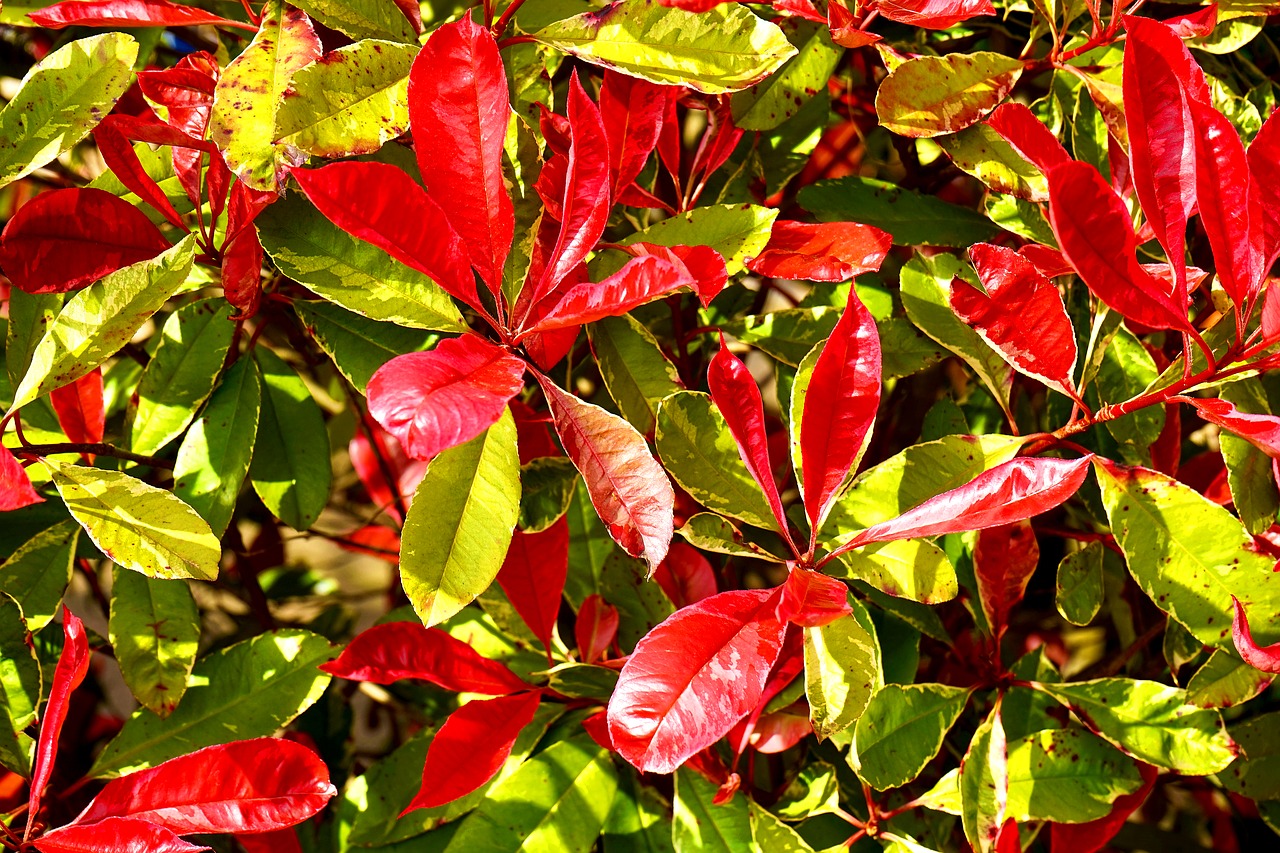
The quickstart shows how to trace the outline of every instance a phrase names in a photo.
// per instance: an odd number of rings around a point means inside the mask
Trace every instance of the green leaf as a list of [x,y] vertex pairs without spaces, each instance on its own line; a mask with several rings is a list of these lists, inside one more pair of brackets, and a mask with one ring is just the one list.
[[261,376],[263,392],[249,476],[254,489],[267,507],[276,517],[298,530],[306,530],[315,522],[327,502],[332,482],[329,441],[322,413],[302,379],[274,353],[263,346],[253,351]]
[[903,540],[897,542],[879,543],[842,554],[830,568],[831,573],[844,578],[863,580],[880,591],[896,597],[927,604],[937,604],[954,599],[960,590],[954,566],[942,550],[930,542],[923,540]]
[[[1224,429],[1219,434],[1219,442],[1227,473],[1228,484],[1236,510],[1249,532],[1255,535],[1266,532],[1276,520],[1280,504],[1280,495],[1273,472],[1271,458],[1253,444]],[[1261,382],[1256,376],[1223,385],[1218,393],[1221,398],[1234,404],[1239,411],[1250,414],[1269,415],[1273,414]]]
[[781,22],[782,31],[798,52],[777,71],[760,82],[732,96],[730,103],[735,126],[745,130],[762,131],[772,130],[797,114],[806,102],[825,88],[844,49],[831,43],[830,27],[795,18],[784,18]]
[[752,837],[745,797],[735,797],[720,805],[712,804],[718,787],[690,768],[682,767],[676,771],[672,834],[676,853],[739,853],[751,849]]
[[1021,60],[986,51],[914,57],[898,65],[880,85],[876,97],[876,112],[881,126],[900,135],[910,137],[931,137],[960,131],[981,120],[1007,96],[1021,76],[1023,65]]
[[[725,258],[728,273],[731,277],[743,271],[745,259],[760,254],[769,240],[773,223],[779,214],[776,210],[757,205],[736,204],[699,207],[674,215],[620,241],[621,246],[644,242],[662,246],[695,245],[707,245]],[[616,266],[620,267],[624,261],[620,254]]]
[[10,596],[0,593],[0,764],[22,776],[30,776],[31,740],[23,731],[36,721],[41,692],[41,669],[34,649],[29,643],[27,626],[20,605]]
[[1252,540],[1239,521],[1224,508],[1208,500],[1189,487],[1156,472],[1142,468],[1126,468],[1094,462],[1109,523],[1135,580],[1157,606],[1190,630],[1203,644],[1231,649],[1232,595],[1237,597],[1250,615],[1254,636],[1261,645],[1280,639],[1280,576],[1272,571],[1274,560],[1251,549]]
[[7,376],[12,386],[17,386],[27,371],[34,351],[42,338],[46,328],[57,316],[63,306],[64,294],[45,294],[31,295],[15,288],[10,291],[9,312],[5,338],[5,361]]
[[804,629],[805,690],[810,710],[810,719],[816,736],[821,740],[854,724],[861,715],[875,692],[883,687],[884,679],[880,661],[880,649],[874,626],[865,606],[851,594],[848,598],[852,612],[824,626]]
[[530,533],[540,532],[548,528],[567,512],[573,497],[578,477],[578,471],[571,461],[565,457],[543,457],[534,459],[522,466],[520,471],[521,493],[518,526],[521,530]]
[[1201,708],[1223,708],[1237,706],[1257,696],[1271,684],[1275,674],[1263,672],[1247,664],[1233,652],[1215,650],[1207,661],[1191,678],[1187,684],[1187,699],[1189,703]]
[[713,404],[709,395],[691,391],[680,391],[662,400],[658,411],[656,441],[657,453],[672,478],[701,504],[712,510],[761,528],[776,529],[777,525],[761,490],[742,461],[737,445],[723,416]]
[[338,369],[361,394],[365,394],[369,379],[386,362],[399,355],[425,349],[437,337],[419,329],[407,329],[392,323],[374,321],[330,303],[294,300],[293,307],[306,330],[330,357]]
[[519,511],[520,473],[515,424],[508,409],[485,433],[436,457],[419,486],[405,522],[402,538],[400,569],[405,592],[423,623],[429,627],[452,617],[490,585],[501,567],[512,537]]
[[720,324],[721,330],[791,366],[798,366],[804,358],[819,343],[829,338],[842,312],[840,308],[833,306],[785,309],[761,315],[749,315]]
[[956,167],[978,179],[995,192],[1009,194],[1019,199],[1035,202],[1048,201],[1047,179],[1037,168],[1026,160],[998,133],[985,123],[978,123],[954,134],[939,136],[934,140],[948,155]]
[[162,719],[145,709],[136,710],[118,734],[106,747],[88,774],[94,778],[111,778],[155,765],[206,746],[271,735],[319,699],[331,677],[317,668],[338,652],[324,637],[294,628],[263,634],[201,658],[194,666],[184,700],[172,714]]
[[28,630],[34,633],[45,627],[57,613],[64,593],[72,578],[76,546],[80,527],[75,521],[67,520],[42,531],[27,541],[0,566],[0,591],[16,600],[22,609]]
[[1219,779],[1227,789],[1259,801],[1280,799],[1280,716],[1280,712],[1270,712],[1230,726],[1230,734],[1242,751],[1241,756],[1219,775]]
[[187,681],[197,654],[200,635],[200,617],[187,581],[153,579],[117,567],[113,574],[109,628],[110,640],[125,681],[131,692],[145,708],[162,717],[168,716],[177,707],[187,688]]
[[[565,586],[565,595],[576,610],[587,596],[601,593],[601,581],[603,568],[607,560],[619,552],[617,547],[592,505],[584,482],[579,479],[575,483],[573,495],[565,515],[569,528],[569,570]],[[647,576],[647,569],[641,573],[641,579]],[[647,587],[657,584],[643,584]]]
[[1067,684],[1042,684],[1040,689],[1062,702],[1090,729],[1109,742],[1142,761],[1188,775],[1207,775],[1224,769],[1235,757],[1234,746],[1217,711],[1201,709],[1187,703],[1187,692],[1154,682],[1115,678],[1105,678]]
[[23,79],[19,90],[0,112],[0,187],[22,177],[53,160],[84,138],[107,114],[132,82],[132,69],[138,55],[138,43],[132,36],[117,32],[109,32],[77,40],[64,45],[31,67]]
[[990,191],[983,200],[983,212],[989,219],[1003,230],[1051,247],[1056,246],[1056,238],[1041,205],[1011,195]]
[[904,317],[891,317],[877,322],[882,357],[882,376],[884,381],[910,376],[943,360],[948,354]]
[[483,850],[487,853],[587,853],[593,848],[611,808],[617,786],[617,776],[608,753],[584,734],[556,743],[531,758],[510,776],[491,789],[484,802],[463,821],[447,849],[456,853],[470,853]]
[[801,190],[798,197],[799,204],[822,221],[854,221],[876,226],[890,233],[896,245],[923,245],[963,247],[992,239],[1001,233],[1000,229],[983,215],[973,210],[946,202],[932,196],[901,188],[891,183],[855,176],[815,182]]
[[55,319],[47,326],[31,357],[30,365],[15,392],[14,409],[20,408],[47,393],[87,374],[130,341],[138,330],[186,281],[194,259],[195,235],[190,235],[155,258],[134,264],[109,275],[72,296]]
[[1134,762],[1101,739],[1079,729],[1072,728],[1040,731],[1008,744],[1008,793],[1007,816],[1020,822],[1046,820],[1058,823],[1082,823],[1100,818],[1109,813],[1115,800],[1140,788],[1143,781]]
[[349,235],[328,220],[300,194],[294,194],[267,207],[255,221],[263,248],[283,273],[324,298],[370,319],[429,330],[460,331],[464,328],[460,314],[445,292],[427,277],[392,258],[383,250]]
[[878,790],[900,787],[916,778],[926,765],[939,751],[946,733],[956,721],[967,703],[970,690],[938,684],[887,684],[875,694],[857,723],[854,738],[854,748],[849,757],[860,777]]
[[231,320],[232,307],[224,298],[197,301],[183,306],[169,316],[162,327],[159,345],[144,371],[137,388],[137,401],[131,428],[131,448],[135,453],[153,454],[182,433],[213,390],[232,340],[235,325]]
[[797,52],[780,29],[737,4],[723,4],[700,14],[663,6],[656,0],[622,0],[602,9],[588,12],[554,23],[533,34],[535,39],[591,63],[662,84],[681,85],[709,94],[719,94],[743,89],[767,77]]
[[671,829],[668,816],[668,807],[653,788],[640,783],[634,772],[624,772],[619,778],[619,784],[612,808],[603,827],[603,845],[605,853],[674,853]]
[[251,43],[222,72],[216,85],[208,130],[210,139],[218,146],[228,167],[247,185],[257,190],[274,192],[279,188],[287,151],[276,143],[276,117],[292,76],[320,56],[321,46],[310,21],[303,12],[280,0],[268,0],[261,12],[260,26]]
[[643,561],[629,556],[617,549],[613,549],[604,561],[599,573],[598,592],[606,601],[616,606],[619,612],[618,642],[622,648],[633,648],[638,641],[673,613],[675,609],[658,584],[649,580],[647,566]]
[[174,470],[174,494],[189,504],[208,522],[215,535],[221,536],[230,522],[241,487],[249,470],[257,433],[262,397],[258,369],[253,359],[242,357],[226,372],[200,417],[188,432],[179,448]]
[[[1121,326],[1105,350],[1096,380],[1096,391],[1103,403],[1121,403],[1143,392],[1160,375],[1154,360],[1141,341],[1126,328]],[[1164,406],[1145,406],[1121,417],[1106,422],[1107,430],[1120,446],[1124,460],[1130,464],[1143,464],[1151,461],[1149,446],[1159,437],[1165,423]]]
[[419,46],[383,41],[364,40],[330,51],[317,61],[293,74],[288,91],[275,118],[276,143],[293,147],[315,156],[328,158],[371,153],[406,132],[409,125],[407,88],[409,71]]
[[218,575],[221,547],[208,525],[196,512],[169,491],[157,488],[121,472],[58,463],[47,457],[41,461],[49,469],[52,480],[71,514],[81,525],[99,550],[118,565],[154,578],[192,578],[212,581]]
[[813,853],[813,849],[798,832],[785,824],[771,812],[748,799],[748,819],[752,840],[751,853]]
[[835,766],[820,760],[811,760],[804,764],[773,806],[774,811],[788,821],[804,820],[816,815],[826,813],[836,813],[839,808],[839,785]]
[[303,0],[296,5],[321,24],[343,33],[354,40],[370,38],[375,39],[387,39],[407,43],[415,43],[417,38],[411,23],[393,0]]
[[605,386],[624,418],[642,434],[651,435],[655,429],[658,404],[663,398],[683,388],[676,367],[666,358],[654,337],[645,326],[629,315],[599,321],[588,326],[589,339]]
[[1059,613],[1071,624],[1081,626],[1089,624],[1100,610],[1103,599],[1103,561],[1105,546],[1100,541],[1094,541],[1064,557],[1058,567],[1055,594],[1055,602]]
[[742,532],[726,519],[714,513],[706,512],[699,512],[688,518],[685,524],[676,531],[690,544],[702,550],[731,555],[747,557],[780,563],[785,561],[744,538]]
[[965,835],[974,853],[989,853],[995,849],[995,842],[1004,823],[1008,796],[1007,754],[1006,741],[1000,716],[1000,702],[998,698],[993,708],[975,732],[960,767],[959,786],[961,798],[961,815]]

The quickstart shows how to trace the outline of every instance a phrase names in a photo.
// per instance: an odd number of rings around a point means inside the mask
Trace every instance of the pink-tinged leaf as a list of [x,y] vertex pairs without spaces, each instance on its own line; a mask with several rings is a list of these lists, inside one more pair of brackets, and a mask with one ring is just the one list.
[[542,332],[530,333],[523,341],[523,347],[536,366],[542,370],[549,370],[564,358],[572,349],[581,327],[576,325]]
[[1092,164],[1072,162],[1053,167],[1048,174],[1050,198],[1049,209],[1051,225],[1063,254],[1094,294],[1122,316],[1153,328],[1186,330],[1189,326],[1185,311],[1161,284],[1137,262],[1136,252],[1138,243],[1123,203]]
[[884,17],[897,22],[929,29],[947,29],[963,21],[979,16],[996,14],[991,0],[877,0],[872,7]]
[[324,216],[348,233],[383,249],[397,259],[430,277],[451,295],[483,313],[465,245],[439,204],[402,170],[390,164],[352,161],[333,163],[316,170],[294,169],[291,173],[303,191]]
[[94,140],[105,163],[115,176],[131,191],[157,211],[164,215],[167,221],[184,231],[189,231],[174,207],[155,181],[144,169],[135,151],[119,128],[113,117],[109,117],[93,130]]
[[506,75],[497,44],[489,30],[466,17],[444,25],[432,33],[412,66],[408,87],[409,118],[423,183],[432,197],[449,201],[444,212],[463,241],[471,262],[495,296],[501,293],[502,275],[514,232],[513,206],[504,183],[502,164],[503,145],[511,114]]
[[673,8],[677,8],[688,12],[697,13],[701,13],[709,11],[728,0],[659,0],[660,5]]
[[304,853],[295,829],[287,828],[263,833],[238,833],[235,838],[248,853]]
[[763,754],[773,754],[782,752],[793,747],[813,731],[808,715],[781,711],[763,715],[757,720],[749,739],[749,743],[752,748]]
[[400,538],[395,530],[376,524],[369,524],[349,534],[343,541],[337,543],[340,547],[353,553],[363,554],[383,560],[395,565],[399,564]]
[[274,738],[260,738],[207,747],[110,781],[72,823],[86,825],[112,817],[130,817],[156,824],[179,834],[270,831],[292,826],[317,814],[336,793],[325,764],[311,749],[292,741]]
[[712,401],[724,416],[739,450],[740,457],[766,497],[776,522],[777,528],[790,543],[791,539],[788,524],[770,462],[762,396],[755,379],[743,363],[729,351],[721,334],[720,347],[708,368],[708,384]]
[[651,574],[666,556],[674,530],[674,490],[665,472],[652,455],[643,437],[625,420],[563,391],[539,373],[537,378],[543,390],[563,447],[582,475],[594,508],[613,538],[628,554],[645,558]]
[[609,146],[611,184],[615,198],[636,179],[657,143],[668,97],[666,87],[606,69],[600,91],[599,104]]
[[1267,289],[1263,301],[1263,309],[1261,319],[1264,340],[1269,343],[1280,339],[1280,287],[1274,279]]
[[193,853],[211,849],[206,846],[189,843],[169,829],[135,818],[110,817],[91,825],[72,825],[54,829],[33,842],[40,853]]
[[242,319],[256,315],[262,295],[261,274],[264,252],[252,223],[257,215],[278,197],[273,193],[258,192],[239,180],[232,185],[229,196],[227,234],[222,247],[221,281],[227,301],[239,310],[233,319]]
[[819,572],[797,567],[792,570],[783,586],[783,590],[777,613],[779,619],[807,628],[821,627],[852,612],[848,599],[848,588],[844,583]]
[[776,12],[800,18],[821,24],[829,24],[829,17],[821,12],[811,0],[774,0],[773,7]]
[[970,257],[986,292],[981,291],[959,277],[953,280],[950,295],[951,306],[959,318],[974,328],[983,339],[1017,370],[1072,398],[1076,398],[1073,379],[1077,358],[1077,347],[1075,334],[1058,289],[1027,259],[1013,250],[989,244],[978,244],[970,248]]
[[683,288],[695,288],[697,282],[683,264],[676,264],[654,255],[648,255],[629,260],[618,272],[598,283],[586,282],[576,284],[543,314],[538,308],[533,315],[541,314],[528,331],[539,332],[575,327],[609,317],[620,316],[639,306]]
[[1184,396],[1173,396],[1168,401],[1185,403],[1194,407],[1201,418],[1225,429],[1250,442],[1271,458],[1280,460],[1280,417],[1242,412],[1229,401],[1217,398],[1195,398]]
[[1030,523],[1024,519],[1018,522],[986,528],[979,533],[974,553],[974,570],[982,606],[991,633],[998,641],[1007,629],[1009,613],[1022,600],[1027,586],[1039,563],[1039,547]]
[[811,545],[816,542],[819,531],[849,472],[855,467],[867,444],[879,404],[881,383],[881,351],[875,319],[851,290],[848,303],[816,362],[805,397],[800,427],[804,501],[812,532]]
[[592,594],[584,599],[576,617],[575,626],[575,639],[581,663],[590,664],[603,659],[616,640],[619,623],[619,614],[617,608],[606,602],[598,595]]
[[734,124],[732,108],[728,98],[720,98],[712,100],[707,111],[707,117],[710,127],[703,134],[694,158],[690,181],[702,184],[724,164],[732,154],[745,132]]
[[90,662],[90,652],[83,623],[64,604],[63,611],[64,644],[52,678],[47,705],[40,726],[30,786],[29,814],[33,819],[39,815],[43,793],[51,777],[57,753],[59,737],[69,709],[70,696],[86,677]]
[[1280,250],[1280,111],[1273,111],[1248,148],[1247,157],[1254,183],[1260,195],[1263,209],[1266,252],[1269,260]]
[[775,617],[779,590],[745,590],[720,593],[676,612],[641,639],[622,670],[607,711],[611,738],[621,756],[643,772],[671,773],[692,756],[721,738],[744,716],[757,708],[769,673],[781,650],[786,626]]
[[42,193],[20,209],[9,222],[0,238],[0,266],[19,289],[32,294],[67,292],[81,288],[123,267],[152,258],[169,248],[169,243],[140,209],[105,191],[91,188],[69,188]]
[[1009,101],[1000,105],[985,119],[986,123],[1002,137],[1025,159],[1046,175],[1053,166],[1072,161],[1071,157],[1058,139],[1035,115],[1026,105],[1017,102]]
[[194,6],[181,5],[160,0],[69,0],[27,13],[27,17],[40,26],[55,29],[78,26],[123,28],[138,27],[175,27],[204,25],[208,24],[229,26],[251,30],[257,28],[240,22],[232,21]]
[[849,543],[837,550],[841,552],[870,543],[943,535],[947,533],[973,531],[1024,520],[1054,508],[1075,494],[1086,478],[1093,454],[1073,460],[1046,458],[1019,457],[982,473],[967,484],[936,496],[895,518],[862,531]]
[[1218,3],[1212,3],[1207,6],[1182,14],[1165,19],[1160,22],[1167,27],[1180,39],[1202,38],[1210,34],[1216,26],[1218,18]]
[[369,628],[354,638],[338,658],[320,666],[323,671],[340,678],[384,684],[407,678],[426,680],[449,691],[477,693],[488,695],[506,695],[531,689],[528,685],[501,663],[483,657],[469,645],[436,628],[426,628],[419,622],[390,622]]
[[1280,673],[1280,642],[1263,648],[1255,644],[1244,608],[1236,597],[1232,596],[1234,611],[1232,627],[1233,642],[1237,650],[1246,663],[1259,670],[1275,674]]
[[422,787],[402,814],[418,809],[442,806],[476,790],[495,776],[507,759],[521,730],[532,720],[540,701],[540,694],[532,693],[468,702],[453,713],[438,730],[431,741],[424,766]]
[[411,458],[428,460],[445,450],[463,443],[479,435],[500,417],[508,402],[523,386],[524,361],[478,336],[468,334],[454,339],[445,339],[431,351],[405,354],[392,359],[376,371],[367,385],[370,414],[398,440]]
[[1251,174],[1246,153],[1233,124],[1214,107],[1193,103],[1192,111],[1197,131],[1197,156],[1196,187],[1199,215],[1211,247],[1220,284],[1241,313],[1256,297],[1266,275],[1269,257],[1265,245],[1265,221],[1261,196]]
[[830,282],[846,281],[857,275],[878,270],[892,244],[892,236],[878,228],[853,222],[839,222],[812,224],[790,221],[775,222],[768,242],[761,254],[746,263],[748,269],[759,274],[775,278]]
[[1074,269],[1058,250],[1038,244],[1029,244],[1019,249],[1018,253],[1033,264],[1040,273],[1047,278],[1051,278],[1074,273]]
[[8,447],[0,444],[0,513],[19,509],[45,500],[36,492],[25,469]]
[[691,545],[681,541],[674,541],[664,559],[654,574],[653,579],[678,609],[700,601],[717,593],[718,589],[716,574],[711,564],[703,554]]
[[1051,853],[1096,853],[1106,847],[1121,829],[1127,820],[1146,800],[1153,790],[1159,775],[1158,768],[1139,762],[1137,764],[1143,784],[1137,791],[1116,798],[1108,815],[1093,821],[1081,824],[1051,824]]
[[708,246],[663,246],[642,242],[617,247],[636,258],[648,255],[657,256],[683,269],[694,281],[693,287],[704,307],[709,306],[711,302],[722,290],[727,281],[728,275],[724,257],[720,253]]
[[410,460],[398,440],[374,423],[366,421],[370,435],[362,431],[356,433],[349,442],[348,449],[353,468],[375,505],[402,522],[396,500],[397,494],[406,506],[411,502],[413,492],[426,470],[426,464],[419,460]]
[[1123,98],[1130,145],[1130,165],[1136,194],[1155,235],[1178,272],[1175,294],[1185,305],[1187,289],[1183,271],[1187,219],[1195,207],[1197,177],[1196,134],[1191,111],[1190,68],[1203,76],[1180,39],[1166,26],[1148,18],[1125,17],[1128,34],[1124,53]]
[[76,443],[97,443],[103,440],[105,421],[103,387],[101,368],[96,369],[74,381],[56,389],[50,394],[50,400],[62,429],[69,441]]
[[843,3],[834,0],[828,3],[828,21],[832,40],[835,44],[851,49],[862,47],[881,41],[883,37],[862,28],[862,21],[855,17]]
[[[141,70],[136,75],[139,89],[150,103],[166,108],[168,124],[196,136],[202,136],[207,126],[220,69],[216,59],[209,52],[201,51],[183,57],[172,68]],[[112,116],[103,121],[114,123],[118,117]]]
[[559,611],[568,570],[569,548],[568,518],[562,517],[538,534],[516,530],[501,568],[496,579],[518,614],[550,654],[552,637]]

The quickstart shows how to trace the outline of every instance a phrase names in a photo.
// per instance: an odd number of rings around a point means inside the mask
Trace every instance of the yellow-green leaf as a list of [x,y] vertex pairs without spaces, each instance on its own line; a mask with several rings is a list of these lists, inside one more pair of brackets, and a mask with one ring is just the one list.
[[876,99],[876,109],[881,125],[893,132],[907,137],[930,137],[957,132],[981,120],[1007,96],[1021,75],[1023,64],[1020,60],[987,51],[956,53],[941,57],[925,56],[909,59],[893,70],[880,86]]
[[200,634],[199,613],[187,582],[180,579],[165,580],[146,577],[117,567],[113,575],[109,627],[110,638],[115,657],[131,693],[144,707],[161,716],[168,716],[177,706],[187,688],[187,680],[197,654]]

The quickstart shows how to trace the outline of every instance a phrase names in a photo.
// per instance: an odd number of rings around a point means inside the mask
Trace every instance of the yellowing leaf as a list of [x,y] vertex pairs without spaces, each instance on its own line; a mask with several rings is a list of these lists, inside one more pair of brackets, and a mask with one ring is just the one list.
[[876,99],[876,109],[881,125],[893,132],[907,137],[928,137],[957,132],[978,122],[1007,96],[1021,75],[1023,64],[1020,60],[991,52],[981,51],[967,54],[952,54],[941,57],[924,56],[910,59],[898,66],[880,86]]

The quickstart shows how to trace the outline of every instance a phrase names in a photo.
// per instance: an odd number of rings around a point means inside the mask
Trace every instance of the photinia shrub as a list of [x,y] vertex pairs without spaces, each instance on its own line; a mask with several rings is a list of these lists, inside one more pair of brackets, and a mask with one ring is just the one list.
[[4,358],[0,389],[0,847],[27,853],[447,851],[1095,851],[1103,849],[1265,849],[1280,827],[1280,468],[1280,119],[1274,119],[1280,59],[1264,2],[1187,7],[959,0],[774,0],[773,5],[684,0],[451,2],[71,0],[0,9],[0,261]]

